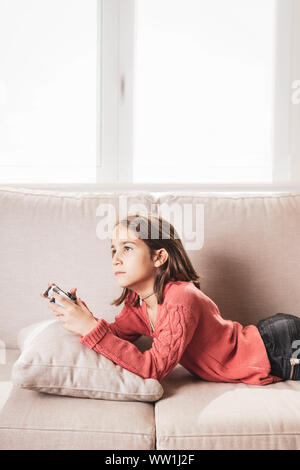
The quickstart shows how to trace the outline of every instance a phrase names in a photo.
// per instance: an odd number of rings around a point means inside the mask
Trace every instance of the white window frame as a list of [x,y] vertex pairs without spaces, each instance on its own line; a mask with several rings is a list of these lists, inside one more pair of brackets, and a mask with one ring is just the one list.
[[134,30],[134,0],[98,0],[99,9],[98,14],[98,34],[99,54],[98,59],[99,81],[99,94],[98,101],[100,122],[98,126],[97,167],[97,183],[130,183],[132,179],[133,105],[133,84]]
[[292,156],[289,145],[290,133],[290,114],[291,102],[290,98],[291,88],[291,61],[292,55],[287,51],[291,52],[292,40],[293,0],[277,0],[276,37],[274,48],[274,58],[275,80],[273,92],[273,96],[274,100],[272,129],[273,133],[273,181],[277,182],[283,181],[292,182]]
[[300,78],[300,34],[298,26],[300,22],[300,0],[277,0],[277,43],[274,48],[275,60],[276,82],[274,86],[274,120],[273,124],[274,140],[274,160],[273,183],[217,184],[194,184],[186,183],[178,184],[132,183],[133,144],[134,120],[133,107],[134,71],[135,5],[138,0],[98,0],[98,42],[99,46],[98,61],[98,75],[99,91],[97,99],[98,112],[97,155],[97,184],[51,184],[5,185],[23,187],[95,190],[124,190],[139,189],[151,191],[190,190],[218,190],[222,191],[277,190],[300,190],[300,138],[299,134],[300,114],[300,105],[293,104],[291,100],[292,90],[292,82]]
[[[299,184],[300,176],[300,103],[294,104],[290,98],[289,103],[289,140],[291,160],[290,162],[291,168],[291,181]],[[292,8],[291,43],[290,75],[290,82],[291,96],[294,90],[292,87],[294,82],[300,80],[300,31],[299,27],[300,23],[300,0],[292,0]]]

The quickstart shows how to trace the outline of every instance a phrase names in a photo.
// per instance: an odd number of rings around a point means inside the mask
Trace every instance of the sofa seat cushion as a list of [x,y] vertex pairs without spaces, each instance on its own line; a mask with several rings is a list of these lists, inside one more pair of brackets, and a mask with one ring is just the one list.
[[287,381],[265,386],[207,382],[193,376],[178,364],[171,374],[161,382],[165,392],[162,399],[155,404],[156,431],[157,437],[157,449],[162,450],[173,449],[225,450],[229,449],[238,450],[263,450],[274,449],[291,450],[300,448],[300,382],[294,381]]
[[143,450],[155,449],[155,431],[154,408],[153,404],[141,402],[130,402],[56,396],[30,390],[25,390],[13,387],[10,396],[0,414],[0,450],[68,450],[126,449]]

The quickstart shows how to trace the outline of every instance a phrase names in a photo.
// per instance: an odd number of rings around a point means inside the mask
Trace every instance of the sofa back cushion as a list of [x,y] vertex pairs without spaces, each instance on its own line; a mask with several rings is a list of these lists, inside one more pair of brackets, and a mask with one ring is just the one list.
[[[299,246],[300,224],[300,193],[228,193],[182,192],[148,193],[144,191],[118,192],[68,192],[10,188],[3,186],[0,190],[0,339],[5,342],[7,347],[17,347],[17,335],[21,328],[36,322],[49,318],[49,309],[39,294],[46,289],[50,280],[66,291],[77,286],[77,295],[84,300],[96,317],[112,322],[123,306],[111,306],[110,302],[120,295],[122,291],[112,273],[109,232],[109,227],[105,227],[105,220],[114,221],[120,215],[137,210],[158,211],[175,225],[197,272],[201,275],[200,287],[218,306],[223,316],[246,325],[278,312],[300,314],[299,280],[300,276],[300,253]],[[150,346],[151,342],[142,337],[141,348]],[[193,243],[190,229],[195,232]],[[107,230],[106,239],[100,236]]]
[[129,195],[121,193],[74,193],[28,189],[4,189],[0,187],[0,294],[2,299],[0,305],[0,339],[10,348],[17,348],[17,335],[21,328],[50,317],[50,312],[46,302],[38,295],[46,290],[49,281],[53,281],[65,291],[77,286],[77,294],[87,305],[97,318],[103,318],[110,322],[121,311],[122,305],[118,307],[110,305],[111,301],[119,297],[122,291],[112,273],[109,225],[127,210],[150,210],[154,198],[147,193],[139,192]]

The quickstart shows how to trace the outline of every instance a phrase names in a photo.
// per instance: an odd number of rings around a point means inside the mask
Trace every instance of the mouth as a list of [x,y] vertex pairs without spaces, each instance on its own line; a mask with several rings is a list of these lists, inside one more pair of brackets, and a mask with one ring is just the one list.
[[117,275],[121,274],[125,274],[125,272],[116,272],[113,274]]

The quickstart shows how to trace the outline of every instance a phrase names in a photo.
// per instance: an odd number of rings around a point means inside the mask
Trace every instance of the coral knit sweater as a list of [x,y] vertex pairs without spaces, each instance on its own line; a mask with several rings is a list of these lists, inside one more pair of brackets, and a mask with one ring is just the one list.
[[[133,307],[126,298],[122,310],[113,323],[109,323],[101,318],[96,325],[88,334],[80,337],[80,342],[128,370],[144,378],[152,378],[160,381],[170,374],[178,363],[194,375],[207,381],[242,383],[257,385],[264,385],[283,380],[270,374],[270,364],[263,341],[256,326],[252,325],[244,327],[236,321],[223,319],[215,303],[192,283],[185,281],[170,281],[164,288],[163,303],[158,305],[154,330],[151,325],[144,301],[142,306]],[[153,338],[152,348],[143,353],[133,344],[142,334]]]

